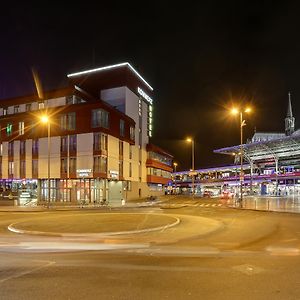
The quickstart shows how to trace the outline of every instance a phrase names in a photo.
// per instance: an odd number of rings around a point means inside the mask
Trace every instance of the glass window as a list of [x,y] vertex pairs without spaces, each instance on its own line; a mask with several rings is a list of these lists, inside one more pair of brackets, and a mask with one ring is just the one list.
[[14,154],[14,142],[12,141],[8,143],[8,154],[9,156],[13,156]]
[[94,172],[97,173],[107,173],[107,157],[105,156],[94,156]]
[[38,175],[38,161],[39,160],[36,159],[32,160],[32,175],[33,177],[37,177]]
[[75,130],[76,128],[76,113],[74,112],[66,114],[60,116],[60,121],[61,129],[64,130]]
[[38,145],[39,147],[38,139],[34,139],[33,141],[32,139],[32,153],[33,155],[37,155],[38,153]]
[[129,159],[132,159],[133,155],[133,145],[129,145]]
[[103,150],[107,151],[107,134],[97,132],[95,133],[94,134],[94,151],[98,151]]
[[26,164],[25,160],[21,160],[20,163],[20,175],[23,179],[25,177],[26,171]]
[[119,177],[123,177],[123,162],[121,159],[119,162]]
[[44,109],[45,107],[45,106],[44,102],[39,102],[38,105],[38,109]]
[[130,161],[129,166],[129,177],[132,177],[132,164]]
[[94,128],[98,127],[109,128],[109,113],[106,111],[102,109],[94,109],[96,110],[92,110],[92,127]]
[[25,155],[26,149],[26,140],[21,140],[20,143],[20,155]]
[[119,155],[122,156],[123,156],[123,141],[119,141]]
[[19,105],[15,105],[17,106],[14,106],[14,113],[18,113],[19,111]]
[[66,174],[67,172],[67,158],[61,158],[61,173]]
[[121,119],[120,122],[120,136],[124,137],[125,135],[125,121]]
[[69,138],[69,151],[72,152],[76,151],[77,149],[77,136],[75,135],[70,135]]
[[14,162],[10,161],[8,163],[8,174],[12,176],[13,176],[14,172]]
[[62,136],[61,139],[61,152],[67,152],[68,141],[67,140],[67,136]]
[[135,128],[132,126],[130,126],[130,139],[134,141],[135,139]]
[[25,107],[26,112],[27,111],[31,111],[31,103],[27,103]]
[[19,122],[19,135],[24,135],[24,129],[25,127],[24,122]]
[[71,157],[69,160],[69,173],[76,173],[76,159],[75,157]]
[[13,127],[11,123],[8,123],[6,129],[6,134],[7,136],[11,136],[12,135],[12,131]]

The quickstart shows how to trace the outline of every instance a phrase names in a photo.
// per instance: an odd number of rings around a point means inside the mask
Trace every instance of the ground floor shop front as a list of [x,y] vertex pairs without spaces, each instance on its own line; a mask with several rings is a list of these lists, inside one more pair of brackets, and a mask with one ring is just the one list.
[[[110,205],[120,205],[129,200],[144,198],[151,196],[153,192],[146,183],[141,182],[114,180],[98,178],[82,178],[78,179],[50,179],[48,185],[48,179],[25,179],[21,180],[15,179],[0,179],[0,200],[14,201],[14,205],[20,205],[22,206],[44,204],[49,202],[57,205],[72,204],[76,205],[81,204],[90,205],[88,204],[101,205],[105,204]],[[159,194],[163,194],[163,189],[159,189],[155,195]]]
[[[250,180],[246,180],[242,182],[243,188],[243,194],[248,195],[271,196],[292,196],[290,195],[300,196],[300,178],[296,178],[274,179]],[[240,183],[239,179],[234,181],[226,181],[202,182],[196,182],[193,187],[191,183],[179,183],[173,184],[173,194],[190,194],[193,190],[196,195],[202,196],[205,195],[218,196],[222,196],[226,192],[233,196],[239,196],[240,192]]]

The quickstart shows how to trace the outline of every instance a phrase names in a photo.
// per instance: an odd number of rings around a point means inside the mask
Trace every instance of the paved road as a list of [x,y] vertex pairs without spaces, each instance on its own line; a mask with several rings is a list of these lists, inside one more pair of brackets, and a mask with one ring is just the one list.
[[[178,226],[159,231],[95,239],[78,237],[70,237],[18,235],[7,230],[7,226],[12,223],[32,222],[34,227],[41,220],[61,221],[73,216],[95,214],[95,210],[47,212],[0,212],[0,299],[300,299],[300,259],[300,215],[294,214],[232,209],[216,199],[195,199],[180,197],[173,197],[154,207],[125,210],[120,210],[120,213],[136,212],[143,213],[147,219],[152,214],[178,216],[182,220]],[[211,224],[223,224],[208,232],[201,232],[201,226],[211,226]],[[106,214],[110,211],[98,211]]]

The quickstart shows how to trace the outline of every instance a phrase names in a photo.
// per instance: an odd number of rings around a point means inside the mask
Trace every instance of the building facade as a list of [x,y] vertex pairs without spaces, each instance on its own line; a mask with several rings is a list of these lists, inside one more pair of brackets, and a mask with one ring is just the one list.
[[[137,71],[128,63],[121,64],[69,74],[69,85],[65,88],[45,93],[41,99],[36,95],[1,100],[0,105],[1,146],[0,165],[0,182],[3,198],[8,190],[22,206],[35,200],[41,203],[49,201],[59,203],[120,203],[120,201],[146,197],[155,194],[162,194],[166,176],[171,177],[171,168],[167,174],[160,172],[155,183],[149,181],[147,163],[149,154],[147,149],[152,147],[149,141],[152,135],[153,125],[153,89]],[[41,117],[47,115],[50,123],[44,125],[41,121]],[[161,170],[165,170],[164,165],[160,165]]]

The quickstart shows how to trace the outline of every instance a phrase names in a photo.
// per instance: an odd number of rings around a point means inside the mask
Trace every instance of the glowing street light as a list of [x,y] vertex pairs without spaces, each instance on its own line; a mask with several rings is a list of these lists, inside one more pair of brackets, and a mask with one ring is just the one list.
[[48,183],[48,192],[47,203],[47,207],[49,210],[50,202],[50,146],[50,123],[51,125],[50,118],[46,115],[42,115],[40,118],[41,122],[45,124],[47,124],[48,130],[48,171],[47,175]]
[[243,161],[244,150],[243,147],[243,127],[246,126],[246,123],[244,119],[243,118],[243,113],[249,113],[253,110],[249,107],[247,107],[243,109],[233,108],[231,109],[231,113],[234,115],[240,114],[240,157],[241,170],[240,171],[240,204],[242,207],[243,195],[243,180],[244,182]]

